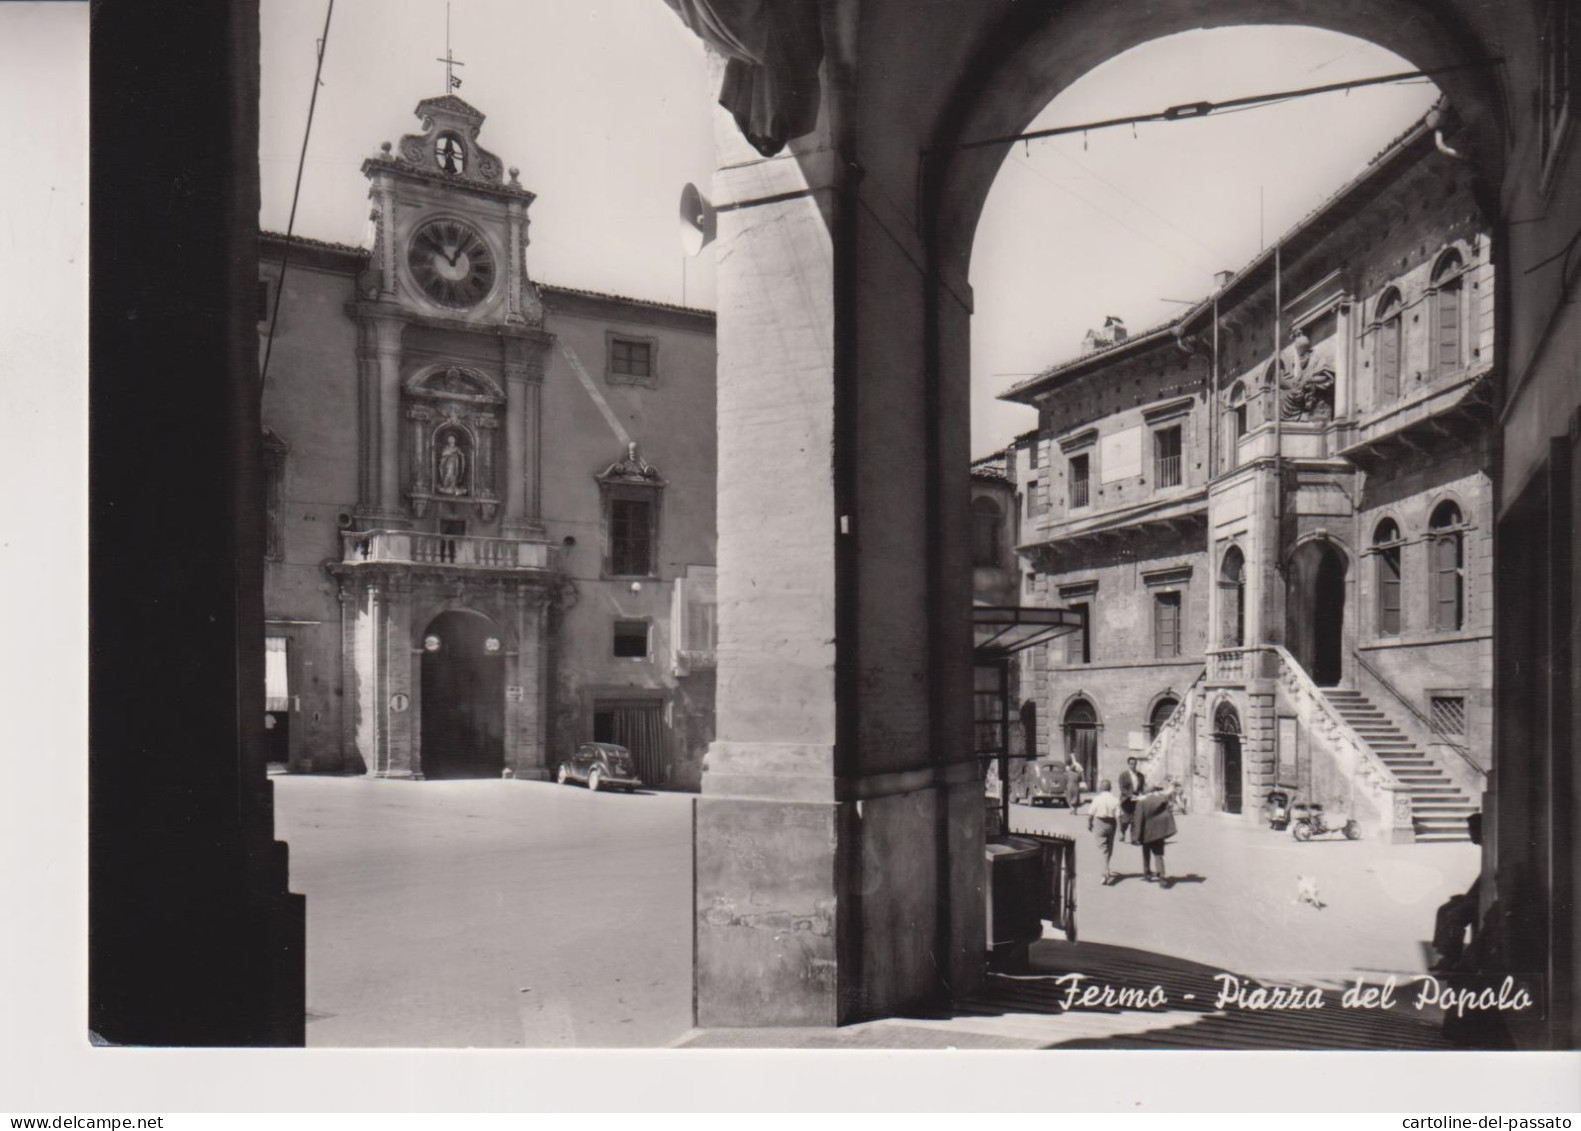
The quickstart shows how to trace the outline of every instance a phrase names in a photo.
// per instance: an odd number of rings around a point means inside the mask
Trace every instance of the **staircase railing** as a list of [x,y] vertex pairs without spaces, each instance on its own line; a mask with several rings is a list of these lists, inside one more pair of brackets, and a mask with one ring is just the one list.
[[[1368,661],[1360,651],[1353,650],[1353,655],[1360,667],[1364,670],[1386,691],[1393,701],[1404,708],[1416,721],[1421,728],[1425,739],[1429,744],[1447,746],[1458,755],[1474,781],[1481,782],[1486,780],[1486,771],[1471,758],[1468,745],[1451,741],[1437,732],[1430,719],[1407,698],[1387,677]],[[1462,775],[1451,775],[1457,778]]]
[[1407,789],[1371,747],[1342,716],[1295,658],[1281,645],[1268,644],[1249,647],[1246,652],[1262,651],[1276,658],[1277,680],[1305,730],[1327,746],[1359,794],[1370,795],[1378,811],[1375,816],[1377,829],[1392,841],[1401,842],[1414,839],[1412,802]]
[[1179,733],[1195,715],[1202,690],[1207,678],[1207,670],[1205,667],[1193,680],[1170,715],[1150,742],[1144,756],[1150,764],[1169,767],[1168,755]]

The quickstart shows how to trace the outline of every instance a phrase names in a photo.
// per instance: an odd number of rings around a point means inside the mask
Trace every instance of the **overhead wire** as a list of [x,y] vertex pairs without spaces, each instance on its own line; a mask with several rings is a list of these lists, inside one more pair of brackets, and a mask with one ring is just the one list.
[[259,386],[260,403],[264,393],[288,264],[296,216],[319,89],[323,83],[321,78],[335,0],[328,0],[323,31],[316,45],[317,55],[313,84],[303,138],[282,254],[279,278],[276,283],[265,348],[265,355],[260,369]]

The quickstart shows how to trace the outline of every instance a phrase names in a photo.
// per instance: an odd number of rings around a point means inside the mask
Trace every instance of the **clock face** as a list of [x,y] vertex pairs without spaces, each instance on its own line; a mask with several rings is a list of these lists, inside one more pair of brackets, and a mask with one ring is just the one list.
[[493,255],[484,239],[475,229],[460,221],[440,219],[425,223],[414,234],[409,245],[408,265],[417,284],[429,298],[440,305],[455,309],[466,309],[477,305],[492,289],[496,272]]

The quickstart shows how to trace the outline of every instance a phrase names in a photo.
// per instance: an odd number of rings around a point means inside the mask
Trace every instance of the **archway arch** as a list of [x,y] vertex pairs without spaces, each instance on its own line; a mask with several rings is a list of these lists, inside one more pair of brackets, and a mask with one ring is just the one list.
[[1054,8],[1014,4],[978,50],[937,119],[929,149],[939,158],[929,208],[943,258],[963,272],[969,259],[977,221],[1009,147],[991,147],[954,153],[954,147],[969,140],[1016,135],[1076,80],[1108,60],[1147,42],[1183,32],[1250,25],[1308,26],[1353,36],[1393,52],[1423,71],[1457,67],[1435,79],[1464,124],[1468,148],[1486,180],[1486,199],[1493,201],[1504,169],[1503,100],[1492,69],[1461,66],[1483,55],[1478,38],[1443,6],[1420,0],[1369,3],[1365,0],[1209,0],[1199,3],[1149,6],[1145,14],[1101,0],[1078,0]]
[[470,609],[452,609],[438,613],[427,624],[420,641],[418,765],[425,778],[498,778],[504,767],[504,651],[502,634],[491,618]]
[[1296,660],[1319,686],[1336,686],[1341,682],[1345,668],[1346,607],[1349,559],[1339,545],[1330,538],[1311,538],[1300,543],[1291,555],[1286,568],[1286,646]]
[[1101,725],[1096,708],[1089,698],[1078,696],[1069,702],[1063,714],[1062,725],[1065,737],[1065,753],[1081,766],[1084,780],[1090,784],[1097,781],[1099,744]]
[[1212,718],[1212,735],[1215,747],[1214,779],[1216,804],[1219,811],[1235,814],[1242,813],[1244,796],[1242,746],[1242,730],[1239,712],[1229,700],[1223,699],[1215,708]]

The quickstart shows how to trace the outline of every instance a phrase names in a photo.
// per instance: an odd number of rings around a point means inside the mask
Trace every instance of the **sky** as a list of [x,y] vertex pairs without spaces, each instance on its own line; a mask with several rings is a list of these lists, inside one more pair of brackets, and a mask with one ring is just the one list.
[[[1300,99],[1267,108],[1032,142],[1009,150],[980,222],[973,254],[973,453],[985,455],[1036,424],[1033,411],[995,398],[1021,378],[1075,355],[1086,330],[1117,314],[1134,331],[1156,324],[1211,291],[1215,270],[1236,270],[1353,176],[1435,101],[1436,87],[1418,82]],[[528,269],[540,281],[711,308],[715,297],[713,251],[685,260],[677,236],[677,204],[687,181],[707,190],[713,169],[711,102],[703,47],[659,0],[450,0],[450,41],[464,85],[457,93],[489,116],[478,139],[536,192]],[[336,0],[295,227],[300,236],[366,244],[368,208],[360,161],[420,126],[411,109],[444,89],[446,0]],[[1359,40],[1310,28],[1247,27],[1185,33],[1148,43],[1100,65],[1058,96],[1029,128],[1074,123],[1413,69],[1403,59]],[[326,0],[262,0],[261,225],[286,229]]]

